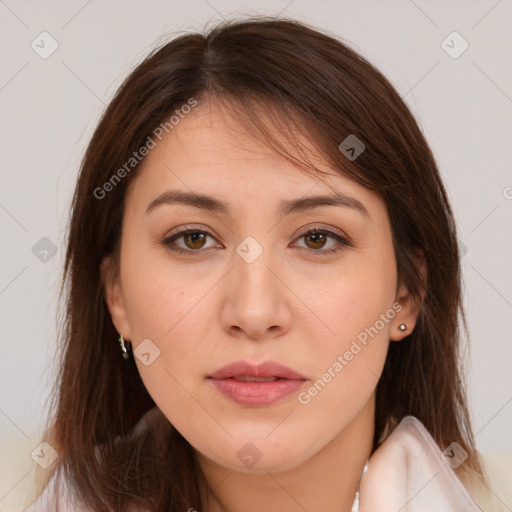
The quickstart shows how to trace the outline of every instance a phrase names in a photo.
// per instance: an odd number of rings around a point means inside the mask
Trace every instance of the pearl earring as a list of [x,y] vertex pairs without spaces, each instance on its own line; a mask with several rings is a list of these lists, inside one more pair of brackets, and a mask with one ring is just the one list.
[[407,328],[406,324],[403,324],[403,323],[399,325],[398,328],[399,330],[403,332],[403,330],[404,332]]

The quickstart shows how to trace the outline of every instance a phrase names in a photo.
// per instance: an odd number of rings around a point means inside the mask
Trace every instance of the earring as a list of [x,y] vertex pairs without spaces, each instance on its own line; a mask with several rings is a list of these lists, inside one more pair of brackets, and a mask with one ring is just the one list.
[[128,348],[127,346],[124,339],[122,334],[120,334],[119,339],[118,339],[122,353],[122,357],[126,360],[130,358],[130,352],[129,354],[130,348],[130,343],[128,343]]
[[403,330],[404,332],[407,328],[406,324],[403,324],[403,323],[399,325],[398,328],[399,330],[403,332]]

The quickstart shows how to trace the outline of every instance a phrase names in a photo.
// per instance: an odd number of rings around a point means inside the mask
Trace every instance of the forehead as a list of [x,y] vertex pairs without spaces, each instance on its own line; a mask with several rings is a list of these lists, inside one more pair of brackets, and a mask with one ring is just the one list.
[[[366,205],[369,211],[375,201],[383,206],[382,201],[376,193],[365,188],[346,176],[332,169],[303,135],[296,134],[310,161],[327,175],[310,175],[258,139],[248,126],[240,122],[214,102],[207,102],[198,106],[180,120],[156,145],[143,160],[129,189],[129,193],[137,190],[136,196],[147,203],[156,199],[158,195],[167,190],[178,190],[229,198],[247,206],[252,201],[273,201],[282,203],[284,199],[293,200],[300,196],[327,195],[338,191]],[[274,128],[275,137],[280,136]]]

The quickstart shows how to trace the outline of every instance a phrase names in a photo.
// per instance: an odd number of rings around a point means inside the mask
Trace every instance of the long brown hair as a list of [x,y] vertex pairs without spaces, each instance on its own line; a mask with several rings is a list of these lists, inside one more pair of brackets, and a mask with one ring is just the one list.
[[[151,53],[125,80],[104,113],[85,154],[74,195],[61,293],[66,305],[57,389],[52,407],[54,421],[48,430],[59,454],[58,469],[72,482],[80,498],[94,511],[125,510],[134,503],[155,510],[181,511],[201,507],[199,487],[201,476],[189,444],[161,414],[155,426],[139,436],[129,435],[137,421],[155,404],[144,387],[134,361],[121,359],[115,330],[105,303],[99,263],[109,254],[118,262],[125,192],[138,167],[123,173],[122,179],[111,180],[161,123],[193,98],[198,102],[216,98],[269,146],[307,172],[321,176],[297,136],[305,136],[335,170],[381,195],[386,205],[392,228],[398,276],[416,299],[425,294],[415,329],[403,343],[391,343],[382,376],[377,384],[374,449],[406,414],[419,418],[442,450],[455,440],[470,454],[460,471],[482,472],[475,447],[465,396],[460,331],[468,332],[461,302],[461,279],[456,229],[450,205],[432,153],[414,117],[388,80],[374,67],[339,38],[290,19],[259,17],[225,22],[205,32],[178,36]],[[353,160],[338,147],[351,134],[365,144],[365,150]],[[419,248],[426,258],[427,279],[424,283],[412,254]],[[282,136],[278,141],[268,126],[278,127]],[[97,191],[110,181],[107,193]]]

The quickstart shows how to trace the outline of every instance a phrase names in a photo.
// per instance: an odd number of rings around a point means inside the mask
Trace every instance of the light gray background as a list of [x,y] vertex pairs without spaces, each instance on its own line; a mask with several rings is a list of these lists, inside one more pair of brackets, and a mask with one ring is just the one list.
[[[0,0],[0,40],[3,52],[0,70],[0,128],[1,162],[0,221],[2,237],[0,288],[1,320],[0,397],[0,442],[40,434],[52,375],[49,365],[55,357],[56,303],[68,210],[81,156],[103,109],[122,80],[163,35],[202,28],[206,22],[245,13],[284,14],[336,33],[371,61],[392,81],[417,117],[437,158],[457,219],[461,240],[468,249],[462,260],[466,288],[465,297],[471,337],[469,383],[470,402],[478,449],[483,452],[512,452],[512,347],[510,336],[512,325],[511,219],[512,203],[511,143],[512,107],[512,1],[493,1],[315,1],[309,0],[259,1],[209,0],[189,0],[185,2],[144,1],[84,1],[38,2]],[[449,56],[440,45],[453,30],[459,32],[470,46],[457,60]],[[48,31],[60,46],[48,59],[42,59],[30,46],[42,31]],[[47,237],[57,246],[57,254],[44,264],[31,250],[42,237]]]

